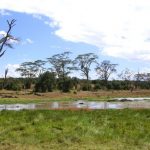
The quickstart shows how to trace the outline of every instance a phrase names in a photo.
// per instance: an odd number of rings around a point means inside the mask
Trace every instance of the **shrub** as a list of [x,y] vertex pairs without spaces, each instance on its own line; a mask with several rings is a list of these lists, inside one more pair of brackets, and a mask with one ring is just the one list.
[[52,92],[55,87],[56,81],[55,74],[47,71],[48,72],[46,72],[39,76],[39,77],[35,85],[35,92]]
[[69,92],[73,87],[73,83],[71,79],[72,78],[66,77],[64,79],[60,78],[58,81],[58,89],[62,91],[63,92]]

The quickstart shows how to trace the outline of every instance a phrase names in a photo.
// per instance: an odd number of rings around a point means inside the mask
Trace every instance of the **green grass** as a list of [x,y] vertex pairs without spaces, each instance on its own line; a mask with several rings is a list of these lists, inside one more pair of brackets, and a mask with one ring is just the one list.
[[15,104],[19,103],[23,104],[36,103],[41,103],[45,102],[46,104],[46,102],[59,101],[63,102],[66,101],[73,101],[77,99],[70,98],[66,98],[54,99],[56,98],[52,99],[32,99],[18,98],[0,98],[0,104]]
[[[46,104],[46,102],[61,101],[61,102],[70,101],[80,100],[82,98],[61,98],[61,96],[58,100],[58,98],[44,99],[40,98],[42,99],[34,99],[30,100],[32,99],[18,98],[0,98],[0,104],[15,104],[19,103],[23,104],[36,103],[41,103],[45,102]],[[91,98],[85,97],[87,98],[83,98],[83,100],[92,101],[106,101],[110,99],[111,98],[106,98],[108,97],[98,99],[96,98]]]
[[150,150],[150,110],[134,110],[127,109],[123,110],[108,110],[86,111],[70,111],[64,110],[60,111],[48,110],[24,111],[0,111],[0,150],[6,149],[10,149],[25,150],[25,149],[32,150],[54,149],[59,150]]
[[19,103],[23,104],[34,103],[47,102],[49,101],[47,100],[33,99],[32,100],[28,99],[20,98],[0,98],[0,104],[15,104]]
[[[150,92],[149,90],[145,90],[133,91],[133,92],[122,90],[124,91],[106,91],[102,90],[95,92],[90,92],[92,91],[86,92],[88,91],[81,91],[76,93],[78,94],[74,94],[73,91],[72,91],[68,93],[62,93],[58,91],[56,91],[49,93],[37,93],[39,94],[38,96],[31,93],[23,93],[23,91],[21,91],[18,93],[17,93],[13,91],[2,90],[4,91],[0,91],[1,96],[0,100],[0,104],[9,104],[24,103],[22,104],[29,103],[38,103],[42,102],[61,101],[70,101],[82,99],[82,100],[97,101],[105,101],[110,100],[114,98],[125,97],[150,97]],[[9,98],[2,98],[4,96],[10,96]],[[17,98],[13,98],[14,97],[19,97]],[[12,98],[10,98],[11,97],[12,95]]]

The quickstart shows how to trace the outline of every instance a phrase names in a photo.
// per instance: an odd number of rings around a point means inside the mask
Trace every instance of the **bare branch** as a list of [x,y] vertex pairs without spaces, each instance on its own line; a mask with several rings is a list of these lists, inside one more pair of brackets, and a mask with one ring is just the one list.
[[0,56],[1,58],[4,54],[6,50],[2,50],[4,49],[4,46],[6,46],[10,48],[13,48],[10,42],[9,44],[8,42],[11,38],[13,40],[17,40],[17,39],[13,37],[10,33],[12,29],[16,24],[15,25],[16,20],[14,19],[10,20],[12,21],[8,21],[7,19],[8,29],[5,36],[1,39],[0,40]]

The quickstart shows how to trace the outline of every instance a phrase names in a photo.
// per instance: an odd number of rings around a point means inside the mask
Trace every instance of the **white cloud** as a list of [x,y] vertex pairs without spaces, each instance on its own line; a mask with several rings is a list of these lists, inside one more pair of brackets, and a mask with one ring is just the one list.
[[33,17],[38,19],[41,20],[42,20],[42,16],[37,14],[33,14]]
[[7,33],[4,31],[0,31],[0,38],[5,37]]
[[31,39],[27,38],[26,40],[29,44],[33,44],[33,41]]
[[5,68],[8,68],[8,75],[6,76],[11,77],[20,77],[20,74],[19,73],[15,71],[18,67],[19,69],[19,64],[7,64]]
[[28,38],[26,39],[21,43],[22,45],[33,44],[35,42],[33,41],[29,38]]
[[9,16],[10,14],[10,13],[2,9],[1,11],[0,9],[0,16]]
[[7,0],[3,1],[0,1],[0,9],[4,10],[5,9],[19,12],[23,12],[34,15],[40,16],[46,16],[50,18],[51,22],[44,22],[52,27],[55,27],[55,34],[60,37],[66,40],[76,42],[82,42],[94,45],[100,48],[103,54],[115,57],[126,58],[131,59],[150,60],[150,21],[149,17],[150,11],[150,1],[146,0],[44,0],[44,2],[41,0]]

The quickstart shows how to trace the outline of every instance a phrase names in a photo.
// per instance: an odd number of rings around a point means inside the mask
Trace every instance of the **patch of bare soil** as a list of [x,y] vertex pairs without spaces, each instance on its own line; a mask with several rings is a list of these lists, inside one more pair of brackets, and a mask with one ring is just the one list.
[[64,93],[63,93],[59,91],[50,92],[46,93],[34,93],[31,91],[13,91],[1,90],[0,93],[0,98],[14,98],[31,99],[54,99],[58,100],[67,99],[103,99],[117,97],[150,97],[150,90],[137,90],[132,92],[128,91],[106,91],[102,90],[94,92],[90,91],[79,91],[75,93],[74,92]]

